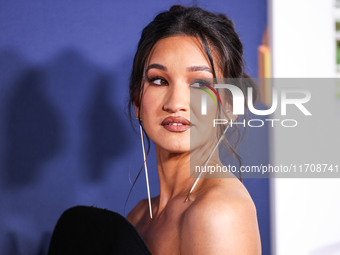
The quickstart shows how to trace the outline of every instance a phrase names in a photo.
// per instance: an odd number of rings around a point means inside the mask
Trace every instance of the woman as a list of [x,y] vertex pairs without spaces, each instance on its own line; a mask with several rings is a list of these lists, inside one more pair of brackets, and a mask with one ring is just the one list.
[[[209,115],[202,114],[200,105],[202,93],[212,88],[212,79],[247,77],[243,71],[242,45],[231,21],[222,15],[216,15],[198,8],[186,8],[179,6],[172,6],[169,11],[159,14],[143,31],[134,60],[130,83],[130,102],[133,106],[142,132],[154,142],[157,155],[157,164],[160,186],[160,195],[151,199],[141,201],[129,214],[127,219],[139,233],[133,231],[128,223],[125,227],[119,227],[119,233],[125,232],[128,227],[131,239],[131,243],[138,243],[136,250],[140,249],[142,254],[148,254],[147,249],[153,254],[261,254],[260,240],[255,205],[243,184],[230,173],[224,178],[204,178],[204,173],[192,179],[193,166],[221,166],[217,146],[225,136],[229,125],[220,125],[218,129],[212,126],[213,118],[224,118],[233,121],[238,117],[232,114],[232,101],[230,95],[219,91],[211,95],[222,104],[214,104],[213,100],[206,101]],[[90,243],[99,238],[89,236],[83,237],[84,233],[98,233],[98,227],[91,227],[90,231],[82,229],[83,225],[97,225],[100,221],[102,230],[107,225],[102,212],[97,211],[86,214],[79,207],[65,213],[58,222],[50,245],[50,254],[59,254],[53,251],[64,242],[71,243],[72,238]],[[124,240],[114,244],[128,248],[134,246]],[[248,85],[241,83],[237,85],[245,92]],[[111,235],[109,240],[116,240],[117,235]],[[74,233],[74,225],[81,229]],[[70,223],[73,227],[62,228]],[[79,221],[79,217],[87,219]],[[109,235],[101,233],[104,237]],[[142,134],[143,149],[144,139]]]
[[[238,78],[245,77],[243,70],[242,45],[233,27],[232,22],[222,15],[216,15],[197,8],[185,8],[176,5],[167,12],[159,14],[143,31],[135,57],[130,86],[130,100],[134,106],[136,115],[145,132],[155,144],[157,156],[157,164],[160,186],[160,195],[152,199],[150,211],[148,201],[143,199],[131,212],[127,218],[136,228],[153,254],[260,254],[260,241],[255,207],[250,196],[238,178],[201,178],[190,193],[193,183],[189,170],[191,161],[200,159],[209,152],[218,141],[218,136],[211,134],[217,130],[211,127],[211,117],[202,117],[199,107],[192,105],[197,101],[192,95],[196,92],[191,92],[191,110],[190,106],[190,90],[200,81],[215,78]],[[217,149],[207,165],[221,165]],[[210,108],[215,108],[216,113],[222,114],[215,105],[211,103]],[[221,97],[228,102],[229,96]],[[237,117],[228,115],[229,119]]]

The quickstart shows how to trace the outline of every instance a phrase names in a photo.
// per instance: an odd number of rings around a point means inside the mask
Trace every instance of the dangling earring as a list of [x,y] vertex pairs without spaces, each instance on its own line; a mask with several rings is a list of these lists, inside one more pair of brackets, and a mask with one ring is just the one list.
[[151,220],[152,218],[152,213],[151,200],[149,184],[148,172],[147,167],[146,158],[144,142],[143,129],[141,123],[140,124],[140,131],[141,137],[142,147],[144,162],[144,166],[146,179],[146,183],[148,196],[149,209],[150,215]]
[[[223,139],[223,138],[229,127],[229,125],[228,125],[223,132],[217,143],[209,156],[203,168],[204,169],[206,169],[206,167],[210,160],[212,156],[215,152],[219,145]],[[186,202],[188,199],[190,195],[193,191],[196,185],[203,173],[203,171],[202,170],[196,179],[189,192],[184,202]]]

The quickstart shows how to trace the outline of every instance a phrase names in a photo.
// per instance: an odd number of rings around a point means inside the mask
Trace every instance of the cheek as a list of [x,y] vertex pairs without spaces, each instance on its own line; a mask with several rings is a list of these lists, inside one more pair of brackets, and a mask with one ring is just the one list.
[[214,119],[218,119],[218,108],[215,103],[211,100],[208,100],[207,105],[207,115],[202,116],[200,119],[200,121],[204,127],[206,132],[210,134],[212,133],[210,132],[214,132],[216,131],[214,127],[213,126]]
[[[190,92],[190,109],[192,116],[196,118],[196,120],[200,121],[207,120],[213,118],[215,118],[217,110],[217,106],[213,99],[208,95],[204,91],[196,89],[192,89]],[[203,100],[207,101],[206,102],[206,107],[203,106]],[[203,110],[204,112],[206,109],[206,114],[202,114]]]
[[142,108],[141,114],[145,117],[144,118],[148,116],[148,115],[153,113],[158,110],[157,109],[160,102],[160,98],[154,93],[150,90],[145,90],[143,96],[141,104]]
[[[191,120],[197,122],[197,124],[207,126],[207,125],[211,125],[212,127],[213,119],[219,118],[218,117],[218,108],[214,101],[208,96],[206,102],[206,108],[203,107],[202,109],[202,101],[201,96],[197,97],[191,97],[190,105],[191,115]],[[202,112],[206,109],[206,115],[202,114]]]

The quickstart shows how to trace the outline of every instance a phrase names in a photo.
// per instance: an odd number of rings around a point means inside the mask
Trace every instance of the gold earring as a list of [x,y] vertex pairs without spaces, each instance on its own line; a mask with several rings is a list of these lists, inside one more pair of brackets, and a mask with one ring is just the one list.
[[[206,167],[210,160],[212,156],[215,152],[218,147],[218,146],[221,142],[223,140],[224,136],[226,133],[229,127],[229,125],[227,125],[227,126],[223,132],[217,143],[209,156],[203,168],[204,169],[206,169]],[[196,179],[189,192],[184,202],[186,202],[193,191],[196,185],[203,173],[202,170]]]
[[140,126],[140,130],[142,146],[143,155],[144,161],[144,165],[146,180],[147,191],[148,197],[149,207],[150,217],[152,220],[152,211],[151,200],[150,191],[149,182],[147,166],[146,159],[145,149],[144,142],[143,129],[141,124]]

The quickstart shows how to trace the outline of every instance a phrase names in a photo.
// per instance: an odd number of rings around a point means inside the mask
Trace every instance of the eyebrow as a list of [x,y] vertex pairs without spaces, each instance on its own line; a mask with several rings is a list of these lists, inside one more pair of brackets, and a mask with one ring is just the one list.
[[149,65],[146,69],[146,73],[147,72],[151,69],[158,69],[163,71],[167,71],[167,68],[164,66],[160,64],[155,64],[157,63]]
[[[212,73],[212,71],[208,66],[202,65],[198,65],[200,66],[191,66],[187,68],[187,72],[193,72],[206,71]],[[151,69],[158,69],[163,71],[167,71],[167,68],[164,66],[160,64],[155,63],[150,65],[146,68],[146,72],[147,72]]]
[[192,66],[187,68],[187,71],[190,72],[205,71],[212,73],[211,69],[208,66],[202,65],[198,66]]

